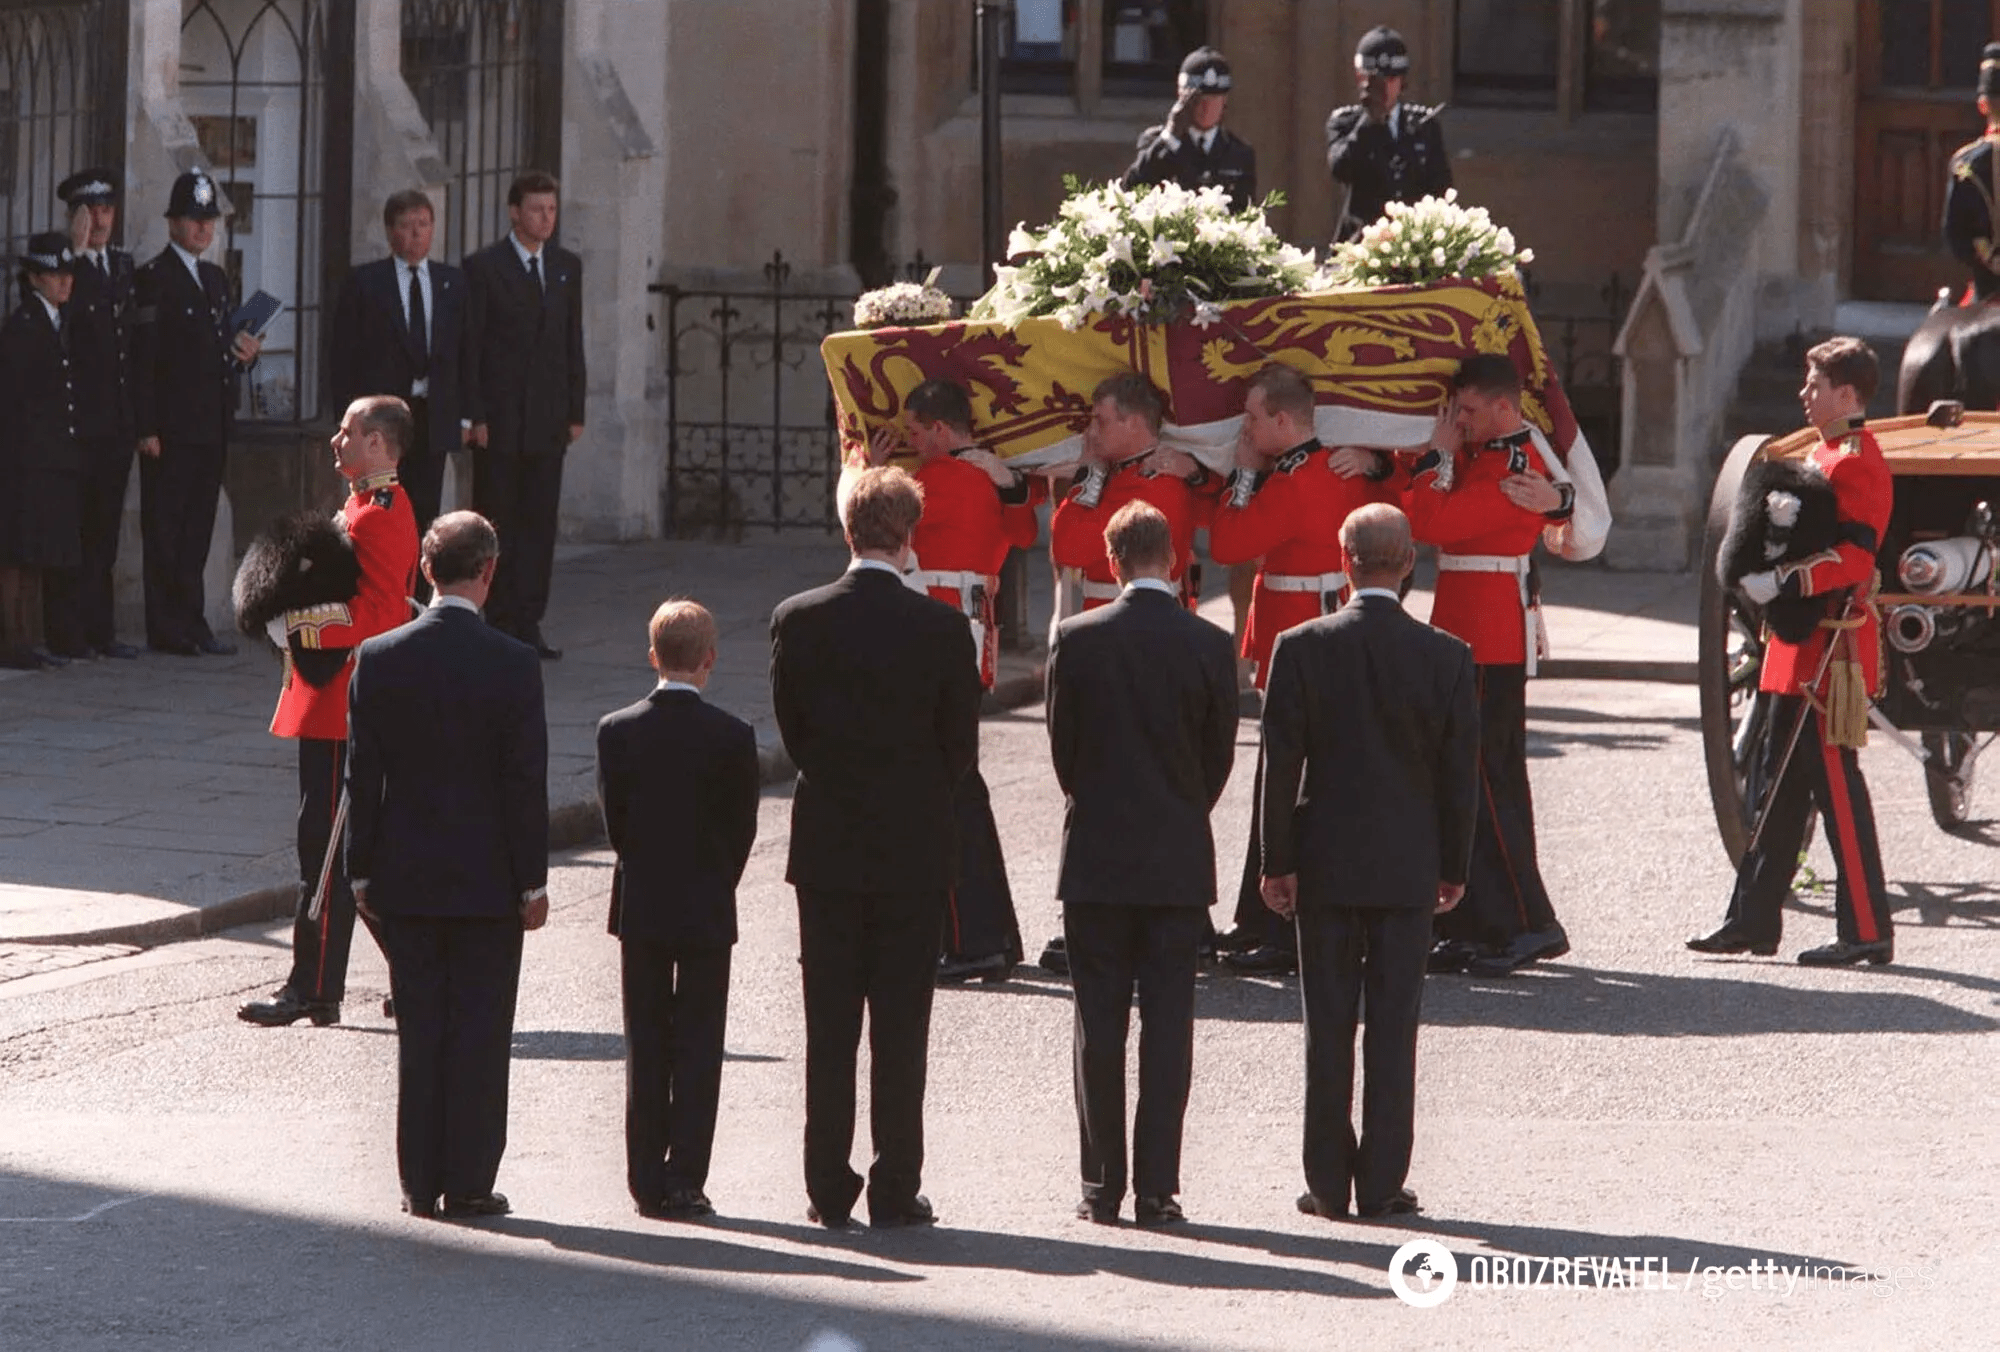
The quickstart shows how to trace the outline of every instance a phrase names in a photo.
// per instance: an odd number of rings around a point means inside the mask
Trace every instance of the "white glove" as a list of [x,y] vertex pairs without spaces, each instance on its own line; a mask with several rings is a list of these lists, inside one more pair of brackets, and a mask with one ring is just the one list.
[[1760,606],[1768,605],[1778,594],[1780,586],[1776,571],[1768,570],[1746,575],[1739,580],[1738,589],[1748,600]]
[[265,630],[267,637],[276,649],[283,650],[287,649],[289,631],[285,615],[280,615],[268,621]]

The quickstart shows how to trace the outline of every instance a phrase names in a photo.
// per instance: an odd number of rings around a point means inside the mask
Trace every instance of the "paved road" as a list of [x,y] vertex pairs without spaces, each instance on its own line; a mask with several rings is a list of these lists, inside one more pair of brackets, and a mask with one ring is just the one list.
[[[1420,1227],[1329,1224],[1296,1215],[1300,1082],[1296,992],[1288,983],[1203,979],[1183,1197],[1193,1224],[1165,1234],[1076,1222],[1066,989],[1044,978],[940,994],[934,1025],[927,1189],[945,1221],[935,1232],[830,1237],[805,1225],[798,1165],[802,1053],[791,898],[782,884],[785,797],[770,793],[743,901],[711,1226],[642,1222],[623,1197],[616,946],[602,931],[607,859],[585,851],[560,861],[551,929],[530,937],[518,1026],[510,1150],[500,1180],[518,1215],[480,1228],[411,1222],[397,1214],[391,1138],[395,1044],[374,1006],[387,984],[379,956],[362,944],[347,1022],[337,1029],[254,1030],[231,1019],[233,1005],[281,978],[285,934],[269,926],[0,983],[0,1348],[799,1347],[829,1329],[868,1348],[1724,1347],[1989,1347],[2000,1252],[1999,900],[1993,849],[1931,828],[1914,766],[1890,747],[1866,753],[1900,906],[1899,965],[1881,972],[1807,972],[1788,958],[1831,932],[1826,897],[1808,892],[1777,961],[1696,961],[1678,940],[1715,919],[1729,876],[1707,816],[1690,688],[1548,682],[1533,687],[1533,765],[1549,881],[1577,947],[1566,961],[1514,981],[1435,980],[1427,994],[1414,1183],[1431,1212]],[[1050,933],[1058,820],[1037,719],[1027,713],[988,720],[984,752],[1029,941]],[[1386,1287],[1389,1254],[1420,1234],[1455,1252],[1464,1281],[1441,1309],[1407,1308]],[[1588,1289],[1485,1290],[1469,1281],[1499,1260],[1583,1259]],[[1226,870],[1239,858],[1251,768],[1247,723],[1236,778],[1217,816]],[[1631,1258],[1636,1287],[1602,1289],[1606,1258]],[[1817,1270],[1788,1291],[1763,1262]]]

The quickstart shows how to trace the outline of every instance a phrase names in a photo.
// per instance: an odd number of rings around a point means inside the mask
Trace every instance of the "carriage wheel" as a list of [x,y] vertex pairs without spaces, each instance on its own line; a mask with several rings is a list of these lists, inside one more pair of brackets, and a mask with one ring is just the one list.
[[1921,735],[1925,754],[1925,779],[1932,813],[1937,826],[1949,831],[1963,827],[1970,817],[1975,764],[1979,749],[1972,734],[1949,732],[1932,732]]
[[1765,739],[1772,734],[1763,704],[1756,697],[1763,656],[1762,611],[1723,588],[1717,578],[1716,563],[1745,470],[1767,437],[1740,437],[1721,466],[1711,492],[1701,556],[1698,667],[1702,735],[1711,798],[1722,843],[1733,865],[1741,860],[1752,828],[1751,804],[1759,800],[1759,786],[1751,782]]

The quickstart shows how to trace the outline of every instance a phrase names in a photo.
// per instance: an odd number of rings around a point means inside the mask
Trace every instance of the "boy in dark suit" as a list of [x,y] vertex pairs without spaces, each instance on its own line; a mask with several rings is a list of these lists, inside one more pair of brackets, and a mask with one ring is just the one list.
[[712,613],[691,600],[670,600],[659,607],[650,622],[650,659],[659,682],[648,698],[604,717],[597,733],[598,790],[608,839],[617,855],[608,929],[621,940],[621,988],[627,1055],[626,1137],[630,1194],[644,1217],[685,1219],[713,1214],[703,1188],[710,1163],[722,1064],[732,946],[738,938],[734,895],[756,835],[760,775],[755,735],[747,723],[704,702],[701,694],[716,661],[717,628]]

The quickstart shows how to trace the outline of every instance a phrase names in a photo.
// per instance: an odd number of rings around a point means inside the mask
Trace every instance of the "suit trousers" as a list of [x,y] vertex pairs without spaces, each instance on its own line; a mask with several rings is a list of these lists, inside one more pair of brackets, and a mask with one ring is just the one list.
[[874,1160],[866,1183],[871,1211],[898,1210],[919,1194],[923,1159],[923,1102],[927,1072],[928,1033],[946,899],[944,890],[876,893],[800,888],[798,894],[807,1047],[804,1167],[808,1196],[823,1217],[848,1216],[863,1186],[850,1164],[856,1109],[856,1073],[863,1014],[867,1014],[871,1061],[870,1107]]
[[225,447],[222,442],[204,443],[164,439],[158,457],[140,457],[141,507],[146,633],[148,644],[171,647],[197,644],[213,636],[205,617],[203,579],[225,467]]
[[1478,664],[1475,669],[1480,709],[1479,784],[1475,827],[1465,896],[1459,906],[1439,918],[1438,933],[1481,944],[1505,944],[1523,932],[1544,930],[1557,922],[1538,867],[1533,805],[1526,760],[1526,669],[1522,664]]
[[333,847],[332,833],[345,770],[348,746],[345,740],[299,738],[298,745],[300,800],[296,837],[300,877],[300,894],[294,921],[292,966],[287,985],[303,999],[337,1003],[344,998],[345,981],[357,912],[348,879],[337,852],[325,903],[316,919],[308,916],[329,848]]
[[1017,963],[1022,955],[1021,939],[987,784],[976,766],[959,780],[954,796],[960,848],[959,881],[950,893],[943,947],[946,954],[963,958],[982,958],[1000,954]]
[[77,653],[87,646],[104,652],[115,642],[114,568],[122,529],[124,503],[134,454],[130,437],[89,439],[80,445],[83,470],[80,479],[81,564],[76,570],[48,570],[44,575],[45,634],[50,647],[60,653]]
[[[1416,1049],[1421,998],[1432,927],[1429,905],[1403,908],[1334,907],[1301,909],[1296,917],[1305,1031],[1306,1091],[1303,1163],[1308,1189],[1325,1203],[1345,1209],[1351,1191],[1358,1207],[1376,1206],[1395,1197],[1407,1177],[1412,1148]],[[1352,1113],[1356,1029],[1365,996],[1366,1025],[1362,1035],[1363,1101],[1361,1130],[1357,1141]]]
[[537,635],[547,607],[557,531],[564,457],[560,447],[531,452],[500,453],[481,448],[474,451],[474,507],[494,525],[499,537],[500,559],[486,609],[491,624],[520,638]]
[[[1768,786],[1768,812],[1759,841],[1742,857],[1726,918],[1754,941],[1775,943],[1781,937],[1783,901],[1795,875],[1809,817],[1816,799],[1837,870],[1836,918],[1838,938],[1846,942],[1873,942],[1892,937],[1893,929],[1870,794],[1854,750],[1826,745],[1819,714],[1799,696],[1759,695],[1770,702],[1767,737],[1761,751],[1760,779]],[[1799,738],[1781,779],[1777,775],[1795,727]]]
[[410,398],[408,402],[414,422],[414,444],[398,465],[398,478],[410,500],[419,540],[440,513],[444,472],[449,448],[432,448],[429,421],[429,402],[427,398]]
[[671,1191],[703,1188],[708,1174],[717,1117],[732,953],[730,948],[689,946],[626,938],[621,944],[621,993],[626,1052],[626,1137],[628,1188],[641,1207],[656,1207]]
[[380,914],[379,931],[390,965],[392,992],[396,1005],[399,1059],[397,1146],[399,1174],[405,1196],[419,1203],[445,1198],[479,1197],[492,1192],[505,1145],[512,1032],[524,934],[519,917],[465,918]]
[[1128,1182],[1125,1117],[1126,1047],[1135,985],[1140,1013],[1138,1100],[1133,1124],[1130,1181],[1137,1197],[1166,1197],[1178,1193],[1184,1116],[1191,1082],[1196,952],[1206,931],[1207,913],[1203,907],[1064,903],[1063,919],[1075,1005],[1073,1052],[1083,1197],[1109,1207],[1121,1202]]

